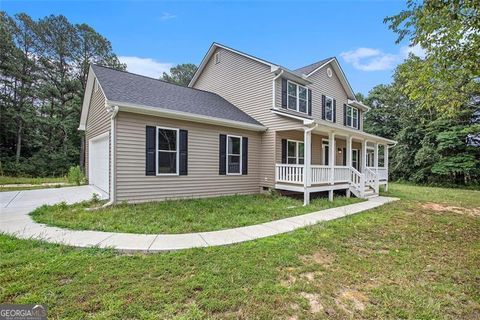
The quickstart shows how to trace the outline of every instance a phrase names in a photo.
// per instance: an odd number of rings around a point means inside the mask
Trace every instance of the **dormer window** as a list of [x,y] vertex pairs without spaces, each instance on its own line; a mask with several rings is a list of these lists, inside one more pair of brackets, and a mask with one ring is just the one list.
[[359,127],[359,112],[357,108],[350,106],[347,105],[346,112],[347,110],[346,117],[346,125],[350,127],[358,129]]
[[288,109],[304,113],[307,113],[308,99],[308,89],[304,86],[288,81],[287,96],[288,96],[287,103],[287,107]]

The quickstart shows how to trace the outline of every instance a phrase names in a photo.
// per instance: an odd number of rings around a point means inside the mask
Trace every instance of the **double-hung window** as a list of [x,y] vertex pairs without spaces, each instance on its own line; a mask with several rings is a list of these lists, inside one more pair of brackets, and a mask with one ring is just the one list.
[[287,90],[287,94],[288,98],[287,101],[287,105],[288,109],[304,113],[307,113],[308,99],[308,90],[306,87],[296,84],[292,82],[288,81]]
[[242,150],[242,137],[228,135],[227,138],[227,174],[231,175],[240,174],[242,173],[242,164],[241,160]]
[[290,164],[304,164],[304,142],[301,141],[287,140],[287,163]]
[[354,128],[358,128],[359,117],[359,113],[357,108],[351,106],[347,106],[346,122],[347,126]]
[[179,166],[179,130],[170,128],[157,127],[157,171],[157,175],[177,175]]
[[325,119],[329,121],[333,121],[333,114],[334,112],[333,107],[333,98],[329,97],[325,97]]

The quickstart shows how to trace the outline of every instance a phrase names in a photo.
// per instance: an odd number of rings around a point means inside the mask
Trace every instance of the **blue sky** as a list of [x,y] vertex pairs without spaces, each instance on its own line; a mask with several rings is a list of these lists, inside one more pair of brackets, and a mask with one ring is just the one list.
[[64,14],[72,23],[87,23],[111,41],[115,52],[128,66],[129,71],[157,77],[174,64],[191,62],[198,65],[211,43],[215,41],[273,62],[294,69],[331,56],[337,56],[355,92],[367,93],[375,85],[390,82],[394,67],[401,62],[409,51],[420,52],[414,48],[409,48],[407,43],[395,45],[396,37],[383,22],[384,17],[396,14],[405,8],[405,1],[369,1],[265,2],[243,1],[234,2],[132,1],[21,1],[0,0],[0,9],[10,14],[25,12],[37,19],[52,14]]

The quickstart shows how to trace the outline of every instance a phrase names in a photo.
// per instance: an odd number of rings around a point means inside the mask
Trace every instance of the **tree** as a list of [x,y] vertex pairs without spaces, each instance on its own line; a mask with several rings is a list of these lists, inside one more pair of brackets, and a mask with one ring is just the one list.
[[164,72],[160,79],[167,82],[177,84],[183,86],[188,86],[189,82],[193,77],[198,67],[194,64],[188,63],[186,64],[180,64],[170,69],[170,75]]
[[20,14],[10,17],[4,12],[0,12],[0,101],[2,126],[0,126],[0,159],[3,171],[7,174],[41,175],[46,176],[64,174],[70,166],[78,164],[78,159],[84,159],[80,156],[81,134],[77,131],[81,107],[89,63],[96,63],[124,70],[126,65],[121,64],[112,50],[110,42],[86,24],[72,25],[66,17],[52,15],[36,21],[25,14]]
[[[428,0],[420,3],[412,0],[407,0],[407,9],[392,17],[388,17],[384,20],[394,32],[398,34],[397,43],[407,38],[412,45],[420,45],[426,52],[426,61],[413,63],[408,67],[414,67],[410,71],[418,76],[408,78],[404,92],[421,107],[428,108],[434,108],[441,112],[452,113],[458,112],[473,96],[480,94],[480,84],[478,80],[480,73],[480,2],[473,0],[466,0],[442,1]],[[436,101],[435,106],[430,103]]]

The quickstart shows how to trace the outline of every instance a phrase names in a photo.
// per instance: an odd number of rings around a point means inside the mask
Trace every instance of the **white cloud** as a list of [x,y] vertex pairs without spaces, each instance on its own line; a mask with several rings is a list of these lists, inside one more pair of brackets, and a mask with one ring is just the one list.
[[380,71],[393,69],[397,64],[402,62],[411,53],[422,58],[425,58],[425,51],[420,46],[416,45],[417,46],[402,46],[397,54],[386,53],[378,49],[362,47],[357,49],[340,53],[340,55],[346,63],[352,64],[354,68],[364,71]]
[[378,71],[392,69],[396,64],[397,60],[397,56],[390,54],[385,53],[377,49],[367,48],[359,48],[354,50],[340,53],[340,55],[346,62],[351,64],[357,69],[364,71]]
[[162,63],[150,58],[143,58],[132,56],[119,56],[119,60],[123,63],[127,63],[127,70],[130,72],[158,79],[161,75],[165,72],[169,73],[170,68],[173,67],[173,63]]
[[412,46],[404,46],[400,48],[400,52],[405,60],[409,55],[411,52],[412,54],[421,58],[423,58],[426,56],[426,52],[425,51],[421,46],[417,44],[418,45]]
[[177,17],[177,16],[168,12],[163,12],[159,18],[159,19],[164,21],[173,19]]

